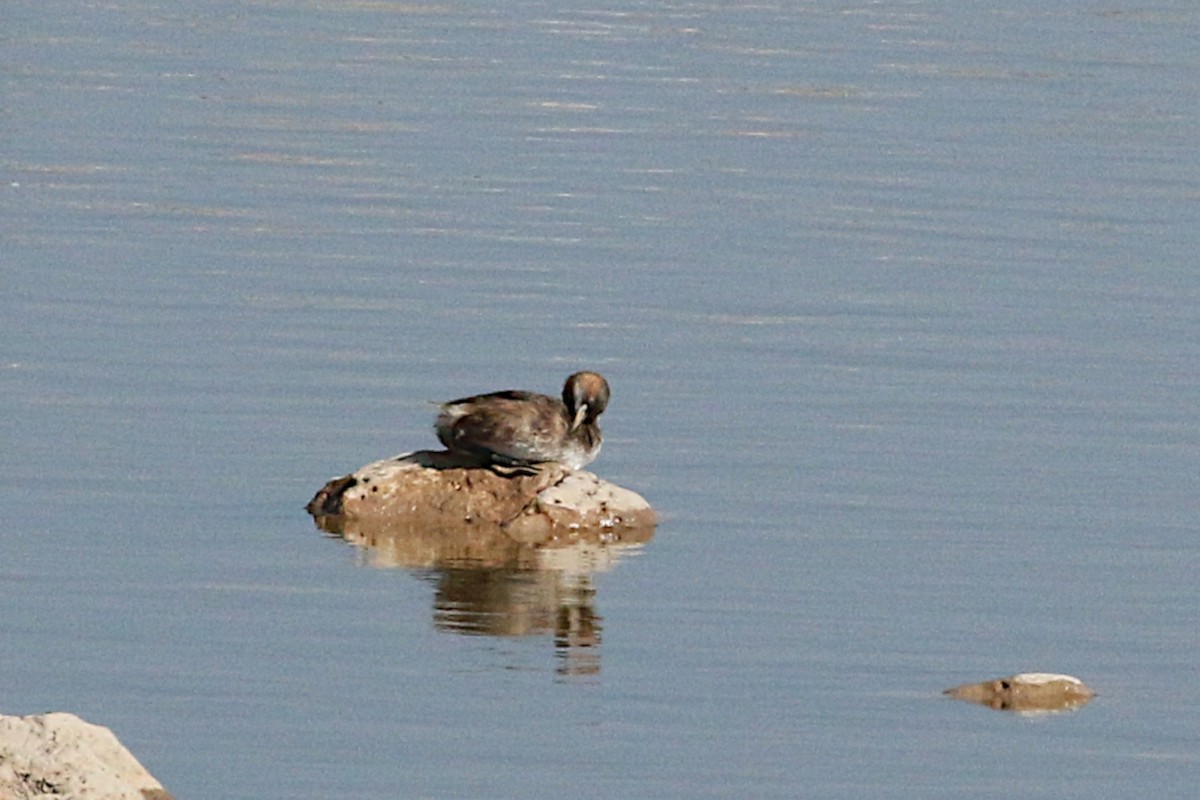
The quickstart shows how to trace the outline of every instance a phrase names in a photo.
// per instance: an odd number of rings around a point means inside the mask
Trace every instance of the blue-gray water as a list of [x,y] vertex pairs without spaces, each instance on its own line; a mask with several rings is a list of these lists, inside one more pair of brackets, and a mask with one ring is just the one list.
[[[1142,3],[627,3],[154,2],[71,3],[10,0],[0,7],[0,274],[0,713],[68,710],[110,727],[178,798],[631,797],[1183,797],[1200,781],[1200,708],[1191,698],[1199,654],[1200,153],[1200,9],[1190,0]],[[597,473],[647,496],[664,518],[652,542],[583,580],[600,633],[589,667],[574,675],[548,627],[523,636],[458,635],[437,622],[448,575],[392,567],[316,530],[301,507],[326,478],[399,451],[433,445],[431,401],[510,386],[553,392],[578,367],[602,370],[614,388]],[[1024,670],[1069,671],[1101,694],[1078,712],[1030,720],[949,701],[940,689]]]

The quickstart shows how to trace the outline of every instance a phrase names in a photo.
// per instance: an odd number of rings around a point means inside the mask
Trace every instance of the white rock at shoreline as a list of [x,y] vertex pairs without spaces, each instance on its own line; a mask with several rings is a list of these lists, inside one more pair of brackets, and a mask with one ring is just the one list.
[[119,741],[108,728],[89,723],[72,714],[59,712],[23,717],[0,715],[0,798],[11,800],[171,800],[171,796]]

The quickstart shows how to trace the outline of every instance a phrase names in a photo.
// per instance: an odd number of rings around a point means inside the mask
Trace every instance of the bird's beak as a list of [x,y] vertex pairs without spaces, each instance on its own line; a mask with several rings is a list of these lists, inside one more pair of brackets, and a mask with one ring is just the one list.
[[577,408],[571,427],[571,431],[577,429],[580,427],[587,415],[588,410],[588,406],[585,402]]

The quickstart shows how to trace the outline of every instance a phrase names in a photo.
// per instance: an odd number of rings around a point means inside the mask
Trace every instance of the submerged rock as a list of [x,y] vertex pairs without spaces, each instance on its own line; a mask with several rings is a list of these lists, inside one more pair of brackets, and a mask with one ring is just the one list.
[[1022,673],[1009,677],[955,687],[945,690],[944,694],[956,699],[971,701],[998,710],[1021,712],[1042,712],[1065,711],[1080,707],[1090,701],[1094,694],[1081,680],[1069,675],[1050,673]]
[[0,715],[0,797],[10,800],[101,798],[105,800],[171,800],[171,796],[117,739],[110,729],[89,723],[72,714],[62,712],[22,717]]
[[653,529],[657,517],[643,497],[602,480],[590,472],[568,470],[554,463],[535,468],[504,469],[478,464],[446,451],[418,451],[364,466],[352,474],[331,480],[314,497],[306,507],[321,528],[339,534],[350,528],[371,527],[433,535],[467,532],[483,537],[499,535],[519,543],[534,543],[564,536],[638,529]]

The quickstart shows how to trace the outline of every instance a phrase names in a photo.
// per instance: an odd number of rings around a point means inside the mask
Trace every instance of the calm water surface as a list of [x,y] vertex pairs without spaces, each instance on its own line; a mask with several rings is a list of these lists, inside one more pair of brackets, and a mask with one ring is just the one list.
[[[506,4],[14,2],[0,8],[0,472],[6,518],[0,537],[0,712],[72,711],[112,728],[177,797],[1184,797],[1200,780],[1200,711],[1188,699],[1199,655],[1200,307],[1199,11],[1193,3],[960,6],[922,2]],[[396,452],[433,445],[431,401],[505,386],[554,391],[570,370],[600,369],[614,388],[598,474],[643,493],[664,517],[653,539],[637,547],[558,554],[523,570],[483,573],[431,568],[319,534],[301,507],[326,478]],[[1078,713],[1038,718],[1008,716],[942,699],[941,688],[1025,670],[1076,673],[1101,694]]]

